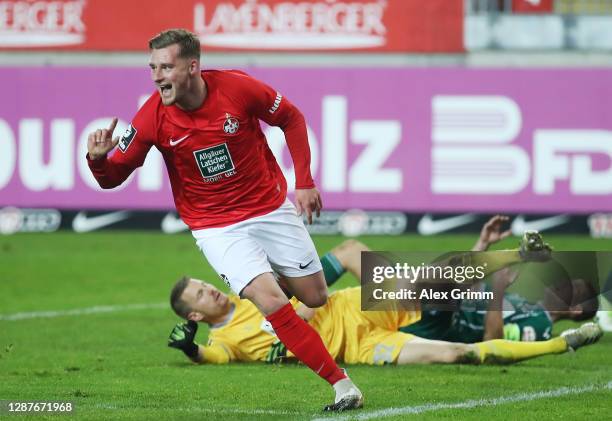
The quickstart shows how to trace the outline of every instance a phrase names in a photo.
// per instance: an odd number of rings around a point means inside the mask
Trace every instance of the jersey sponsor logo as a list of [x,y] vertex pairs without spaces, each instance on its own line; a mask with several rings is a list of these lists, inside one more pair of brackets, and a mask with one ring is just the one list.
[[271,115],[272,114],[279,108],[282,98],[282,96],[278,91],[273,105],[268,111]]
[[175,140],[171,138],[170,137],[169,142],[170,146],[175,146],[179,144],[185,140],[191,135],[188,134],[184,136],[176,140]]
[[126,211],[117,211],[119,212],[114,212],[97,216],[90,217],[89,218],[85,212],[79,212],[75,217],[72,223],[73,230],[80,233],[93,231],[116,223],[126,219],[131,215]]
[[460,215],[436,220],[434,220],[430,214],[425,214],[420,220],[417,227],[418,233],[422,235],[432,235],[437,234],[451,230],[475,221],[477,217],[471,214]]
[[223,125],[223,129],[226,134],[230,134],[232,135],[237,133],[239,126],[239,122],[236,118],[231,116],[230,114],[226,114],[226,120],[225,120]]
[[126,152],[132,141],[136,135],[137,133],[137,129],[131,124],[130,124],[122,136],[118,143],[119,149],[124,153]]
[[202,176],[206,182],[215,182],[221,179],[223,174],[224,176],[229,177],[235,174],[235,168],[226,143],[219,145],[199,150],[193,152],[196,162]]

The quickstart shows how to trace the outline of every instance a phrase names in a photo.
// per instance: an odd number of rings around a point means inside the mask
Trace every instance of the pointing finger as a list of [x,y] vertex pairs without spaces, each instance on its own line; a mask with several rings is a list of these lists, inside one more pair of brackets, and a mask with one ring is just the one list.
[[118,118],[116,117],[114,117],[108,129],[112,136],[112,134],[117,124],[118,120]]

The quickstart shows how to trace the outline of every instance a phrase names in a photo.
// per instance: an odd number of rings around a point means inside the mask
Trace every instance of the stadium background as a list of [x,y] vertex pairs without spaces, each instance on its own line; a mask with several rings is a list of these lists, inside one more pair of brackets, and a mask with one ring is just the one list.
[[[152,88],[147,67],[147,39],[164,28],[184,27],[202,35],[204,68],[240,68],[267,82],[300,107],[306,116],[313,154],[312,173],[323,195],[325,213],[310,229],[322,253],[346,237],[358,236],[377,249],[438,250],[469,248],[482,223],[493,213],[511,214],[513,233],[538,228],[561,250],[611,250],[612,241],[612,0],[186,0],[177,5],[143,1],[0,0],[0,71],[4,93],[0,108],[0,372],[0,399],[75,400],[87,418],[161,416],[219,414],[226,416],[305,417],[314,411],[311,399],[285,402],[280,409],[267,395],[255,395],[236,411],[228,397],[241,395],[228,381],[192,405],[174,404],[186,391],[185,380],[203,376],[171,361],[179,356],[159,351],[175,318],[164,303],[170,283],[182,273],[215,279],[176,214],[160,154],[151,153],[145,165],[118,190],[100,191],[84,163],[87,133],[118,116],[120,134]],[[455,403],[470,398],[500,397],[503,393],[571,386],[567,394],[594,386],[589,415],[600,417],[610,409],[610,341],[586,355],[588,362],[564,360],[522,364],[501,384],[486,383],[499,369],[464,369],[468,377],[447,380],[457,372],[438,367],[397,372],[433,379],[414,402],[428,404],[440,386],[456,386],[441,399]],[[398,375],[387,372],[379,384],[365,366],[352,374],[368,388],[394,397],[393,387],[405,387]],[[245,374],[263,390],[267,385],[265,367],[234,370],[211,367],[203,375],[239,381]],[[292,179],[291,162],[280,132],[267,128],[271,146],[288,178]],[[572,415],[571,401],[525,405],[534,415]],[[285,390],[295,387],[289,377],[320,387],[296,368],[283,368]],[[397,407],[411,402],[373,397],[373,408]],[[570,366],[575,381],[559,382],[555,374]],[[498,414],[483,409],[470,413],[473,418]],[[174,386],[161,394],[152,383]],[[313,401],[324,401],[327,396],[316,391]],[[345,279],[340,287],[356,283]]]
[[[326,210],[342,211],[327,214],[312,230],[317,233],[380,234],[429,233],[478,229],[482,213],[503,212],[520,216],[513,227],[518,234],[526,226],[555,231],[589,233],[595,237],[612,235],[612,144],[611,91],[612,7],[609,1],[514,0],[510,1],[417,0],[361,1],[185,1],[171,13],[139,1],[2,1],[0,20],[0,73],[7,84],[0,116],[0,232],[51,231],[58,229],[90,230],[91,211],[127,210],[104,227],[179,230],[169,188],[160,154],[153,150],[144,167],[119,190],[101,192],[83,161],[87,133],[116,115],[120,118],[117,134],[124,130],[140,104],[152,92],[147,68],[146,40],[165,27],[185,27],[202,35],[204,68],[242,68],[270,84],[302,108],[309,125],[313,175],[324,196]],[[268,129],[271,144],[289,180],[293,179],[292,165],[280,131]],[[463,214],[448,225],[431,224],[432,214]],[[534,224],[525,224],[531,215],[538,215]],[[143,217],[141,211],[157,211]]]

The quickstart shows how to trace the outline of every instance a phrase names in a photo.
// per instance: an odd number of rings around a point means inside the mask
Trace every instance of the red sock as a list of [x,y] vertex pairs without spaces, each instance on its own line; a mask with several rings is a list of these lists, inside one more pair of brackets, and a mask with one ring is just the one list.
[[337,365],[325,347],[319,335],[314,329],[298,316],[290,303],[289,303],[267,317],[278,337],[295,356],[317,374],[332,385],[338,381],[347,377],[344,373]]

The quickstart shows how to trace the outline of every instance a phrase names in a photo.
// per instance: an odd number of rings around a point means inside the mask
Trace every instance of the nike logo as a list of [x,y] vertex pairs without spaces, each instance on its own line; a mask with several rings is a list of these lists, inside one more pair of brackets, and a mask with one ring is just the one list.
[[540,231],[544,231],[569,222],[570,218],[568,215],[559,215],[528,221],[526,221],[524,215],[519,215],[512,221],[511,228],[513,235],[520,236],[526,231],[531,230]]
[[181,219],[177,217],[174,213],[170,212],[171,213],[166,214],[162,220],[161,224],[161,228],[164,233],[168,234],[172,234],[184,231],[188,229],[188,227]]
[[310,265],[314,260],[313,258],[312,260],[305,264],[306,265],[299,264],[299,268],[302,269],[304,269]]
[[81,233],[93,231],[126,219],[130,216],[130,213],[126,211],[118,211],[102,215],[89,217],[88,217],[85,212],[79,212],[75,217],[72,223],[73,230],[76,232]]
[[467,214],[435,220],[433,218],[431,214],[425,214],[420,220],[417,226],[418,233],[425,236],[439,234],[473,222],[477,219],[476,215],[471,214]]
[[175,146],[177,145],[186,139],[191,135],[188,134],[177,140],[169,139],[170,146]]

